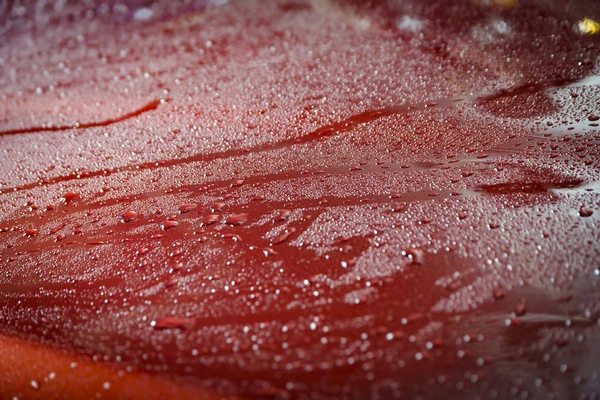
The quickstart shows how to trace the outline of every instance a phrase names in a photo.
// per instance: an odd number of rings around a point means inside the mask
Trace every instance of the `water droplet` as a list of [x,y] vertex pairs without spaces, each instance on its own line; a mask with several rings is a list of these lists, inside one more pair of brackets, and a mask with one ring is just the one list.
[[180,224],[176,221],[165,221],[161,226],[163,230],[167,230],[178,226]]
[[32,228],[28,229],[27,229],[25,233],[26,235],[27,236],[31,237],[37,234],[38,233],[38,229]]
[[137,21],[144,21],[148,20],[152,18],[153,12],[151,9],[144,7],[136,10],[133,15],[133,19]]
[[226,233],[220,236],[223,238],[228,239],[232,239],[237,242],[242,240],[240,236],[236,234],[230,233]]
[[277,236],[272,240],[271,244],[274,245],[280,244],[284,242],[295,232],[296,232],[296,229],[292,227],[293,228],[287,229],[281,234]]
[[180,213],[186,213],[198,207],[196,203],[189,203],[182,205],[179,209]]
[[212,212],[221,212],[224,208],[226,204],[223,202],[217,202],[213,204],[212,204],[210,208]]
[[424,251],[420,249],[416,248],[413,248],[406,250],[406,255],[411,257],[412,259],[412,264],[421,265],[425,264],[424,263]]
[[95,246],[107,244],[109,242],[98,240],[94,240],[96,241],[90,241],[85,244],[90,245],[91,245]]
[[137,212],[131,210],[127,210],[129,211],[124,212],[122,216],[122,222],[126,223],[129,222],[130,222],[138,218],[138,216],[139,216]]
[[594,212],[590,209],[582,206],[580,209],[579,214],[582,217],[590,217],[593,213]]
[[211,225],[215,223],[219,220],[219,216],[215,214],[212,214],[205,216],[202,221],[202,226],[207,226]]
[[515,315],[518,316],[522,316],[526,314],[526,302],[523,298],[517,306],[515,310]]
[[270,247],[267,247],[263,249],[263,253],[265,256],[276,255],[279,253],[275,251],[275,250]]
[[248,220],[248,214],[246,213],[241,213],[243,214],[239,214],[228,217],[225,222],[226,224],[235,226],[240,225],[244,223]]
[[275,222],[277,222],[286,221],[289,217],[291,213],[291,210],[285,209],[283,210],[281,210],[279,214],[275,217]]
[[194,320],[189,318],[175,318],[168,317],[162,318],[151,322],[151,325],[154,329],[159,330],[182,329],[188,329],[194,326]]
[[78,193],[73,192],[69,192],[65,194],[63,198],[65,203],[68,204],[69,204],[76,200],[80,197]]
[[165,283],[165,286],[168,288],[175,286],[178,284],[179,280],[175,278],[173,278],[171,279]]

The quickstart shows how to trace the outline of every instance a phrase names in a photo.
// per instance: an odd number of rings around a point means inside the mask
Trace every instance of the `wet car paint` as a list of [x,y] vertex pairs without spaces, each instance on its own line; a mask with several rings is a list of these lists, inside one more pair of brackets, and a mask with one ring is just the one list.
[[[5,375],[3,391],[10,398],[90,398],[147,398],[160,392],[187,395],[260,398],[569,398],[599,395],[598,308],[600,274],[598,158],[598,36],[580,29],[582,19],[598,20],[600,7],[592,2],[354,2],[316,1],[304,2],[229,2],[96,4],[12,4],[2,32],[0,94],[1,262],[1,334],[50,359],[74,358],[91,369],[74,380],[77,368],[52,371],[30,367]],[[124,373],[140,383],[152,375],[156,384],[132,393],[118,388]]]

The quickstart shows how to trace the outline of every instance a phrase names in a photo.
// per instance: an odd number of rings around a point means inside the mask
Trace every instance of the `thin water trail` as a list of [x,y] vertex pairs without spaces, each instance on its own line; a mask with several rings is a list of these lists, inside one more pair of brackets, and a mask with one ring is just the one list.
[[[163,168],[199,162],[209,162],[288,148],[297,145],[304,144],[339,135],[349,131],[362,124],[367,124],[385,117],[419,111],[436,107],[453,107],[458,104],[473,103],[480,103],[513,96],[536,93],[545,90],[564,87],[577,81],[562,79],[544,83],[529,84],[507,89],[494,93],[487,93],[458,97],[451,97],[408,105],[393,106],[375,110],[367,111],[353,115],[341,121],[329,124],[319,128],[303,136],[260,145],[249,148],[239,148],[210,153],[202,153],[186,157],[130,165],[114,168],[53,177],[19,186],[0,189],[0,195],[58,183],[101,176],[108,176],[115,173]],[[129,118],[151,109],[150,107],[157,108],[161,101],[157,101],[149,104],[142,109],[111,121],[115,122]],[[98,125],[93,124],[80,125],[80,129]],[[47,130],[61,130],[70,128],[53,128]]]
[[53,126],[39,126],[27,128],[16,129],[12,129],[0,131],[0,136],[4,136],[24,134],[32,133],[49,132],[64,131],[74,129],[82,129],[108,126],[120,122],[135,118],[145,113],[156,110],[162,102],[161,100],[154,100],[137,109],[126,114],[113,118],[111,118],[96,122],[78,123],[73,125]]

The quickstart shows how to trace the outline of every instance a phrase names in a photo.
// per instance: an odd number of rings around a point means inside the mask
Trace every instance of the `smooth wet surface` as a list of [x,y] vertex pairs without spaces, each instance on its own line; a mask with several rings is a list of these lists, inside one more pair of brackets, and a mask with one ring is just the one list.
[[[0,30],[0,238],[0,334],[33,346],[29,357],[55,359],[71,356],[88,360],[83,373],[72,367],[41,372],[48,363],[0,373],[0,398],[124,398],[177,394],[168,385],[197,390],[200,398],[213,396],[274,399],[509,398],[593,398],[600,395],[600,133],[599,36],[579,30],[581,19],[600,20],[600,5],[595,2],[500,1],[416,2],[307,1],[203,1],[188,3],[70,4],[8,3]],[[146,379],[150,373],[156,384],[125,392],[123,375]]]

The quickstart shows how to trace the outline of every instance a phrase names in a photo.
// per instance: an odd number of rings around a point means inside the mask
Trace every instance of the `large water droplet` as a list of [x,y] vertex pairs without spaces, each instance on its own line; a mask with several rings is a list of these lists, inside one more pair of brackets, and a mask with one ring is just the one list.
[[137,212],[131,210],[127,210],[129,211],[124,212],[122,216],[122,221],[125,223],[130,222],[138,218],[138,216],[139,216]]
[[188,329],[193,327],[195,320],[188,318],[177,318],[165,317],[151,322],[152,327],[157,330],[182,329]]
[[240,225],[244,223],[248,220],[248,214],[246,213],[241,213],[243,214],[239,214],[228,217],[225,222],[226,224],[235,226]]
[[179,209],[180,213],[186,213],[198,207],[196,203],[189,203],[182,205]]

